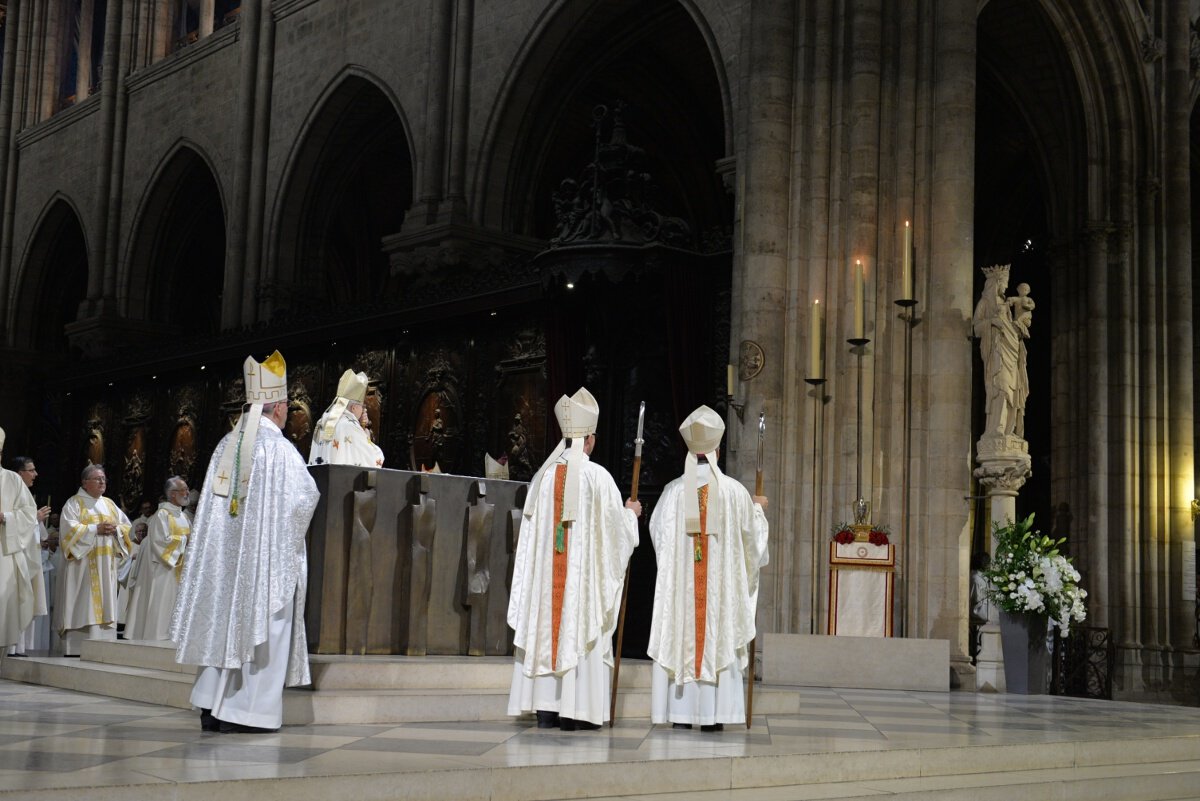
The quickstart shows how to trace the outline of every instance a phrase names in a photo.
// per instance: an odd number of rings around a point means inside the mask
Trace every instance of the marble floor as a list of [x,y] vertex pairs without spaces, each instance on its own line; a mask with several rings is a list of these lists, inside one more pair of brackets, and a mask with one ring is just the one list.
[[[531,720],[365,725],[289,726],[272,735],[202,733],[195,712],[0,680],[0,798],[201,799],[208,801],[347,798],[356,801],[389,798],[553,799],[574,797],[717,801],[795,801],[808,798],[888,796],[942,798],[950,787],[970,788],[966,797],[982,801],[989,786],[1006,799],[1071,798],[1062,782],[1092,782],[1106,793],[1086,792],[1088,798],[1200,798],[1200,709],[1051,697],[796,688],[803,713],[757,717],[751,730],[736,726],[719,733],[677,730],[635,718],[598,731],[538,730]],[[1120,787],[1145,788],[1147,775],[1177,784],[1184,795],[1121,794]],[[1013,792],[1013,784],[1061,787],[1053,793]]]

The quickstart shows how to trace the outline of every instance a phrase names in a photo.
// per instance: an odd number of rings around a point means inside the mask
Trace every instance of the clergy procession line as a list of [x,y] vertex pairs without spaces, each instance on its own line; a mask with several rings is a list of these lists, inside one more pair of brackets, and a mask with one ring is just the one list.
[[[286,362],[278,350],[261,363],[248,356],[243,365],[245,401],[239,421],[215,448],[198,498],[178,475],[168,479],[157,511],[147,502],[134,522],[107,496],[103,465],[85,466],[79,491],[63,505],[57,528],[49,505],[37,508],[30,489],[37,474],[33,459],[17,458],[14,470],[0,469],[0,644],[10,656],[59,647],[51,638],[60,637],[63,656],[78,656],[83,639],[116,639],[121,626],[127,639],[173,640],[178,664],[198,667],[190,699],[206,732],[268,732],[282,726],[283,688],[311,683],[304,619],[307,578],[306,533],[320,494],[298,450],[282,434],[288,411]],[[594,729],[613,718],[620,657],[611,642],[623,618],[629,559],[638,542],[637,466],[640,461],[640,425],[632,493],[624,502],[611,474],[592,460],[600,407],[587,388],[553,405],[562,438],[530,482],[514,562],[507,620],[514,633],[514,660],[507,712],[514,717],[534,713],[539,728]],[[760,478],[754,495],[717,467],[724,422],[714,410],[701,405],[678,429],[688,449],[682,475],[666,486],[648,524],[658,566],[648,651],[652,664],[651,722],[717,732],[726,724],[747,724],[750,710],[742,685],[752,674],[759,570],[767,563],[768,527]],[[365,427],[368,376],[348,370],[340,378],[335,399],[315,426],[309,463],[382,467],[385,458]]]

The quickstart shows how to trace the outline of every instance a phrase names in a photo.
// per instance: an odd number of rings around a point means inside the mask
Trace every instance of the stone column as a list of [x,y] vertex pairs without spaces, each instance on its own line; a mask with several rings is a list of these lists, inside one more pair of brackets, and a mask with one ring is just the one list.
[[264,0],[247,0],[243,3],[240,24],[240,72],[238,86],[237,126],[234,183],[229,209],[229,232],[224,273],[221,325],[225,329],[235,328],[242,322],[245,285],[252,168],[254,159],[254,129],[260,36],[260,22]]
[[1086,508],[1089,545],[1088,571],[1089,617],[1093,625],[1108,627],[1111,602],[1109,582],[1109,529],[1110,499],[1108,446],[1109,441],[1108,314],[1108,240],[1112,227],[1108,222],[1097,221],[1089,224],[1085,232],[1087,249],[1087,280],[1086,355],[1089,379],[1086,397],[1086,417],[1090,430],[1086,439],[1089,465]]
[[[8,3],[4,37],[4,56],[2,70],[0,74],[0,221],[0,312],[0,343],[11,343],[13,324],[15,320],[15,310],[9,306],[9,299],[16,294],[9,287],[11,271],[15,194],[15,178],[10,171],[15,165],[15,139],[14,98],[17,88],[15,80],[19,23],[23,0],[13,0]],[[10,176],[14,179],[10,190]]]
[[92,79],[92,48],[94,5],[94,0],[82,0],[79,20],[76,73],[76,90],[75,95],[77,103],[87,98],[90,93],[90,86]]
[[453,32],[454,0],[434,0],[430,29],[427,64],[429,69],[424,121],[425,127],[423,162],[419,165],[420,177],[418,199],[409,215],[416,226],[434,223],[440,203],[444,196],[445,182],[447,123],[447,100],[449,96],[449,78]]
[[199,38],[203,38],[212,34],[214,28],[215,0],[201,0],[199,10],[198,33]]

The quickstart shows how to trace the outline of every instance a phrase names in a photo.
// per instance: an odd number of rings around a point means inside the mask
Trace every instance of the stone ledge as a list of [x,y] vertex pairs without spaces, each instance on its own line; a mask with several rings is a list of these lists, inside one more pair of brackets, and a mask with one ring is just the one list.
[[789,634],[763,634],[763,681],[767,684],[784,684],[804,686],[892,690],[948,691],[950,682],[950,654],[948,640],[904,638],[882,638]]

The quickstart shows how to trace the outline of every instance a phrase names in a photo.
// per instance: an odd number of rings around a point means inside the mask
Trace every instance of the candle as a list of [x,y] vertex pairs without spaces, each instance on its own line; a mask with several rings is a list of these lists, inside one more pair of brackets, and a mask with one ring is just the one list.
[[822,310],[819,304],[819,300],[814,300],[812,309],[810,335],[810,347],[808,377],[814,379],[819,379],[823,377],[823,327]]
[[912,252],[912,229],[910,222],[906,220],[903,239],[902,260],[901,291],[901,300],[911,299],[913,295]]
[[856,260],[855,263],[853,279],[854,283],[854,332],[853,337],[860,340],[865,338],[864,317],[864,285],[865,275],[861,260]]
[[731,364],[727,364],[727,397],[733,397],[734,393],[735,367]]

